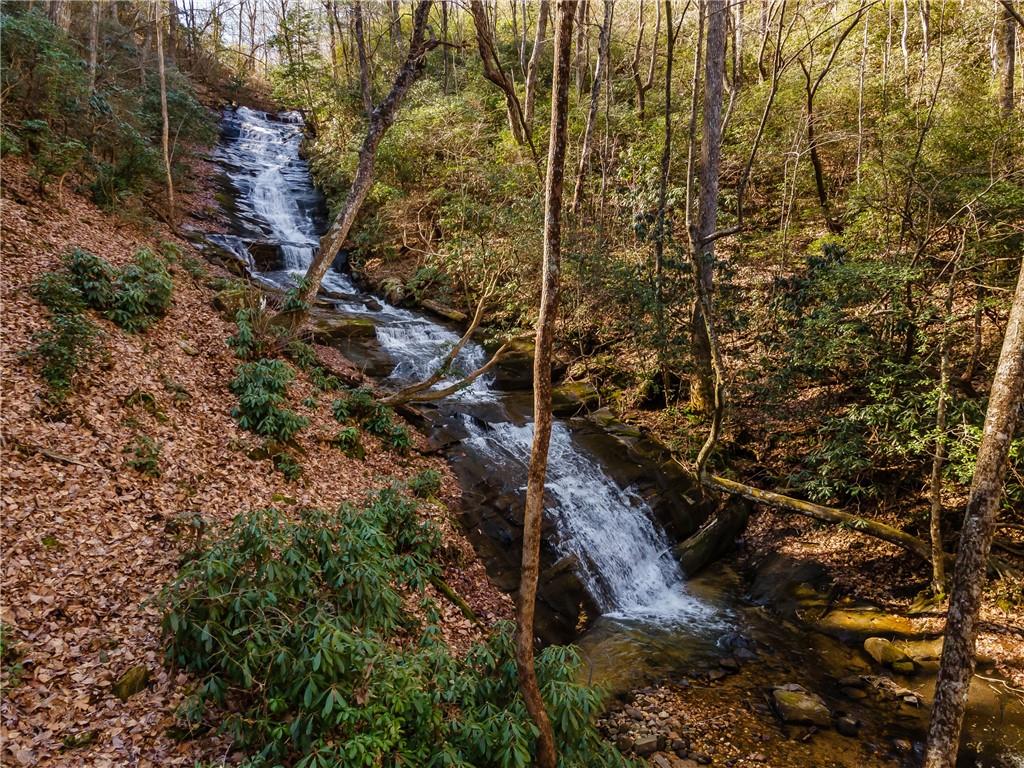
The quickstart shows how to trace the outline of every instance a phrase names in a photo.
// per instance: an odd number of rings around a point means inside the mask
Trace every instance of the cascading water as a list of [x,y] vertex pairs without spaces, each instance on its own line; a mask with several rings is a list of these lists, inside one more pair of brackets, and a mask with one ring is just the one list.
[[[670,541],[654,521],[648,505],[635,493],[614,483],[598,462],[577,447],[565,422],[554,422],[546,487],[554,503],[549,511],[556,526],[559,552],[577,557],[581,579],[604,614],[661,623],[720,624],[720,613],[688,594],[681,571],[670,553]],[[217,152],[239,194],[237,204],[245,235],[279,244],[284,254],[285,274],[269,273],[263,277],[283,284],[305,271],[318,244],[318,225],[311,205],[301,203],[315,198],[308,167],[299,155],[301,125],[292,114],[276,119],[244,107],[226,116],[226,136]],[[334,295],[352,296],[335,302],[337,312],[374,319],[378,342],[396,365],[389,376],[397,386],[431,375],[458,339],[457,334],[421,315],[380,302],[379,309],[370,310],[347,275],[331,269],[323,286]],[[532,424],[463,418],[467,438],[462,443],[497,472],[512,473],[524,483],[533,431]],[[501,405],[501,397],[483,376],[457,395],[462,405],[486,403]],[[462,351],[455,364],[462,371],[474,370],[487,359],[483,348],[470,342]],[[243,238],[220,235],[218,243],[248,257]]]

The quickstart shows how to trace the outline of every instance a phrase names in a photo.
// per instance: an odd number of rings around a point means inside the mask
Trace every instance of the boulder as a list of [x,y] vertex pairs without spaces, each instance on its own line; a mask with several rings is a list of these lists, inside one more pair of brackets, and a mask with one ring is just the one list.
[[835,728],[841,735],[853,738],[858,736],[859,732],[859,722],[854,718],[848,715],[837,718],[835,722]]
[[386,301],[394,305],[399,305],[406,299],[406,290],[402,281],[395,277],[387,277],[380,283],[380,290]]
[[353,338],[374,338],[376,334],[375,324],[367,318],[349,317],[327,313],[310,315],[309,324],[314,340],[324,343],[328,343],[332,341],[343,341]]
[[148,683],[150,674],[148,668],[144,665],[136,665],[128,670],[113,686],[114,693],[123,701],[125,701],[144,689]]
[[745,528],[749,517],[750,505],[746,500],[738,499],[728,501],[711,523],[673,548],[674,552],[686,576],[690,578],[707,565],[728,552],[733,548],[736,539]]
[[909,656],[902,650],[890,641],[880,637],[869,637],[864,641],[863,646],[866,653],[874,659],[876,663],[888,666],[892,666],[897,663],[901,663],[910,661]]
[[773,692],[774,704],[779,715],[784,722],[795,724],[808,724],[827,728],[831,723],[831,713],[823,700],[817,695],[806,691],[798,686],[788,686],[783,688],[775,688]]
[[553,388],[552,395],[552,413],[557,416],[574,416],[591,410],[598,405],[600,398],[596,388],[584,382],[567,382]]

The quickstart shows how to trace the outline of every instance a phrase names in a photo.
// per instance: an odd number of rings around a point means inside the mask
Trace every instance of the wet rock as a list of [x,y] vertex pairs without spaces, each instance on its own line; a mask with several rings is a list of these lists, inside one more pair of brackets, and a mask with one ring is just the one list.
[[270,272],[283,270],[285,266],[284,255],[280,246],[274,243],[255,241],[250,241],[247,246],[255,270],[261,272]]
[[679,561],[684,573],[691,577],[707,565],[728,552],[734,547],[736,538],[740,535],[746,526],[749,517],[750,505],[745,499],[728,501],[720,510],[712,522],[696,533],[674,547],[673,551]]
[[128,670],[113,686],[113,691],[122,701],[126,701],[131,697],[143,690],[148,683],[150,674],[148,668],[144,665],[136,665]]
[[726,657],[719,660],[719,666],[723,669],[729,672],[736,672],[740,670],[740,665],[736,659],[732,657]]
[[636,738],[633,748],[636,753],[641,756],[646,756],[654,753],[658,748],[658,736],[652,734],[650,735],[642,735]]
[[860,688],[848,687],[843,687],[841,690],[842,694],[848,698],[856,701],[865,699],[868,695],[866,691]]
[[897,661],[892,663],[892,668],[895,672],[906,675],[912,675],[916,670],[916,664],[910,659],[902,661]]
[[708,675],[709,680],[713,682],[723,679],[728,675],[724,670],[720,669],[714,669],[709,672]]
[[843,716],[836,719],[835,724],[836,731],[842,735],[853,738],[858,736],[859,732],[859,722],[854,718],[850,716]]
[[866,682],[860,675],[852,675],[841,678],[838,682],[840,686],[851,688],[863,688],[866,686]]
[[882,633],[893,636],[911,636],[918,632],[911,620],[903,616],[885,613],[878,610],[852,608],[832,610],[816,622],[817,628],[827,633],[841,637],[862,637]]
[[787,723],[798,724],[808,724],[824,727],[831,725],[831,714],[825,703],[820,697],[797,686],[791,685],[774,689],[773,696],[776,709],[782,720]]
[[891,666],[897,663],[909,661],[909,658],[906,653],[891,642],[881,637],[871,637],[864,640],[863,647],[866,653],[870,656],[878,663],[884,665]]
[[894,739],[893,744],[897,752],[901,754],[907,754],[912,751],[913,747],[912,743],[906,739]]

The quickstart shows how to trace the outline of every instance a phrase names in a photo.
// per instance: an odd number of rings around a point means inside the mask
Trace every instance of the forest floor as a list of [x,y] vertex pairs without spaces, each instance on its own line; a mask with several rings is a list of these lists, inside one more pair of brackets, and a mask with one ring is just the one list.
[[[185,260],[201,258],[162,224],[102,211],[66,183],[62,200],[39,196],[23,162],[4,157],[2,205],[3,263],[2,439],[4,466],[0,511],[3,520],[2,607],[5,653],[0,710],[0,764],[15,766],[165,766],[229,757],[230,746],[214,735],[181,743],[166,732],[192,683],[190,675],[164,666],[160,610],[150,601],[177,572],[181,555],[192,546],[196,521],[215,527],[245,511],[272,506],[292,511],[311,506],[330,508],[362,498],[371,490],[431,467],[444,477],[438,504],[422,508],[442,530],[446,580],[472,607],[485,627],[511,615],[511,600],[491,586],[475,554],[447,510],[459,504],[459,489],[444,459],[420,454],[426,440],[413,432],[416,445],[408,458],[397,459],[368,436],[366,460],[350,459],[326,442],[337,428],[324,401],[315,409],[300,404],[316,390],[300,371],[290,391],[293,406],[311,422],[298,438],[304,472],[299,482],[287,482],[268,460],[248,458],[258,439],[239,428],[229,413],[237,401],[227,388],[238,361],[224,341],[235,329],[212,307],[214,267],[184,269]],[[99,317],[105,353],[77,380],[75,390],[60,408],[44,399],[45,385],[24,353],[47,324],[47,311],[27,290],[46,271],[59,269],[62,256],[78,246],[122,266],[143,246],[156,250],[162,242],[176,243],[183,256],[172,268],[175,295],[169,313],[145,333],[132,335]],[[196,215],[193,225],[214,229],[213,166],[199,160],[192,190],[180,189],[180,206]],[[436,595],[447,640],[458,651],[481,634],[451,603]],[[136,439],[147,435],[160,445],[159,477],[152,478],[125,465]],[[123,702],[112,688],[125,672],[142,664],[148,674],[147,686]],[[333,368],[347,364],[335,355]]]

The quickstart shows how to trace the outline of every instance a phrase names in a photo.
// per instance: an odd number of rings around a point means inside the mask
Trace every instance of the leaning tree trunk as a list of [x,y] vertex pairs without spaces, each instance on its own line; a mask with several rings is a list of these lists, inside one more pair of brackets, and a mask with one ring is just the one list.
[[572,24],[577,8],[577,0],[563,0],[557,4],[554,65],[549,147],[546,178],[542,289],[535,344],[534,372],[534,432],[528,476],[523,532],[521,579],[517,604],[516,661],[521,691],[528,711],[538,729],[536,764],[542,768],[555,768],[557,760],[552,727],[539,690],[534,663],[534,618],[539,571],[539,556],[547,463],[552,425],[552,355],[558,300],[560,264],[562,194],[566,148]]
[[173,226],[175,219],[175,200],[170,155],[169,118],[168,111],[162,27],[162,17],[160,11],[160,3],[155,3],[154,8],[154,29],[157,47],[158,71],[161,104],[162,126],[162,146],[166,177],[169,211],[169,220]]
[[356,41],[359,69],[360,89],[364,110],[368,117],[372,115],[373,111],[371,79],[365,37],[361,3],[360,0],[352,0],[352,14],[354,30]]
[[1024,267],[1019,276],[1000,356],[991,389],[984,427],[954,570],[944,641],[929,729],[924,768],[952,768],[955,764],[959,737],[971,679],[974,671],[977,622],[988,557],[991,547],[1008,461],[1009,448],[1014,436],[1024,397]]
[[413,19],[413,32],[405,62],[399,71],[389,93],[370,115],[369,127],[360,150],[356,173],[343,206],[327,233],[321,238],[319,250],[308,268],[301,287],[300,298],[306,306],[311,304],[327,271],[339,252],[372,185],[377,149],[383,137],[395,120],[398,108],[410,88],[424,71],[427,53],[440,43],[435,40],[425,40],[425,32],[432,0],[418,0]]
[[570,210],[574,216],[578,213],[582,201],[584,180],[589,167],[594,124],[596,118],[603,74],[608,66],[609,46],[614,7],[614,0],[604,0],[604,18],[600,33],[598,57],[591,89],[589,110],[584,132],[575,182],[574,191]]
[[519,145],[530,144],[532,149],[530,128],[527,123],[512,80],[501,64],[485,7],[482,0],[471,0],[470,8],[474,23],[477,41],[485,78],[498,87],[502,92],[506,101],[508,122],[514,139]]
[[709,315],[712,306],[714,251],[713,235],[717,226],[721,145],[721,117],[725,64],[726,15],[729,11],[727,5],[708,0],[705,66],[704,101],[698,209],[696,232],[691,234],[691,256],[695,289],[695,295],[691,316],[691,336],[695,368],[695,382],[691,389],[691,406],[701,413],[716,414],[716,379],[712,334],[708,332],[713,320]]

